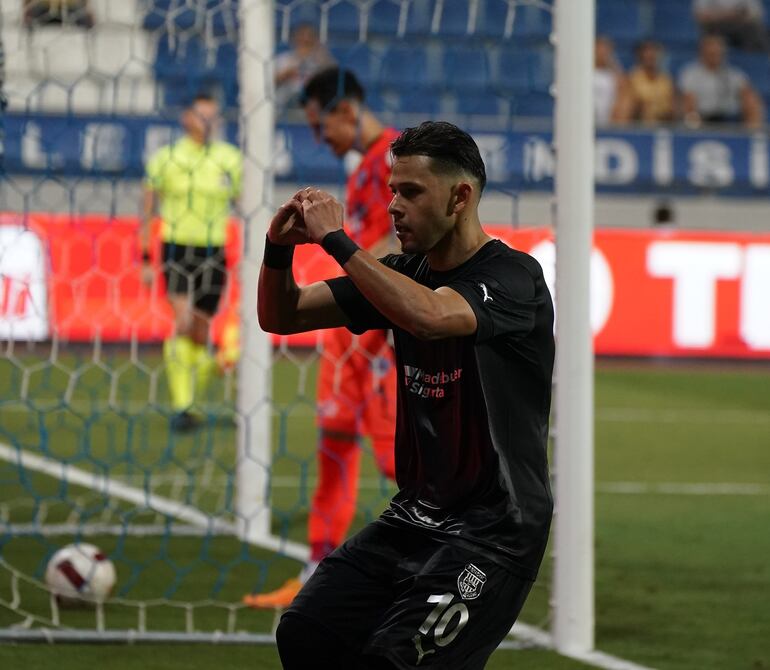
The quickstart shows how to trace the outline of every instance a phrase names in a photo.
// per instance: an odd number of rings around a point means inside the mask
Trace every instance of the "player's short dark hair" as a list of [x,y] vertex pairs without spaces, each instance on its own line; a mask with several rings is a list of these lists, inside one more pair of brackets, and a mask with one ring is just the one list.
[[463,172],[472,176],[479,182],[480,192],[484,189],[486,182],[486,170],[477,145],[473,138],[466,132],[451,123],[440,121],[426,121],[418,126],[405,129],[391,144],[392,155],[397,158],[406,156],[421,155],[431,158],[434,169],[438,172],[452,174]]
[[300,100],[303,107],[313,100],[317,101],[322,108],[329,110],[334,109],[342,99],[352,99],[363,103],[365,99],[365,91],[356,76],[349,70],[331,66],[316,73],[305,83]]

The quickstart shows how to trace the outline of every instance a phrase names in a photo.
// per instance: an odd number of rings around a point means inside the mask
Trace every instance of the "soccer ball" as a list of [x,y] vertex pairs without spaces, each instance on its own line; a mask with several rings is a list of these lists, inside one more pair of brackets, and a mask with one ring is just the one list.
[[58,602],[65,605],[92,604],[105,601],[116,583],[116,574],[114,565],[98,547],[85,543],[78,543],[68,545],[58,550],[51,558],[46,569],[45,580],[50,592],[56,596]]

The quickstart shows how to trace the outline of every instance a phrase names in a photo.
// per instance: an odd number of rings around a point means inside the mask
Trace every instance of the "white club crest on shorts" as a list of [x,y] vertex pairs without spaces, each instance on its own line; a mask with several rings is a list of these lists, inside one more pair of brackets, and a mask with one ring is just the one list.
[[457,584],[459,593],[463,600],[468,600],[476,599],[480,594],[484,584],[487,578],[484,572],[472,564],[467,564],[464,569],[457,578]]

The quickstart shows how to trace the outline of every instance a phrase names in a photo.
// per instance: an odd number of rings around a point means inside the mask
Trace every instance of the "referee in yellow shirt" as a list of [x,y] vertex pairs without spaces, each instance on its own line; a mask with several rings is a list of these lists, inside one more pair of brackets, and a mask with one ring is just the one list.
[[174,313],[175,325],[174,335],[164,343],[163,351],[174,414],[171,425],[174,430],[184,432],[196,428],[200,421],[191,410],[196,397],[201,397],[215,364],[209,348],[209,330],[211,319],[216,312],[226,284],[226,273],[224,247],[228,219],[241,188],[242,156],[238,148],[226,142],[214,139],[221,120],[219,107],[214,97],[199,93],[183,113],[181,121],[185,134],[177,141],[158,150],[147,163],[141,234],[144,282],[151,282],[153,277],[149,248],[151,219],[159,209],[162,220],[161,233],[163,271],[167,294]]

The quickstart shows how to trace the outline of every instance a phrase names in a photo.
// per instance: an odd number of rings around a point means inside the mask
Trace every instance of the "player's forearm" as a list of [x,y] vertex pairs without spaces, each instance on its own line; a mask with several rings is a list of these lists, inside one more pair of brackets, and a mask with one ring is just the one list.
[[368,252],[359,249],[344,266],[344,270],[364,296],[392,323],[422,340],[440,339],[453,331],[452,322],[455,315],[444,309],[444,301],[432,290],[385,266]]
[[285,334],[293,332],[299,297],[299,289],[294,279],[291,265],[286,269],[277,269],[268,267],[263,263],[260,273],[258,287],[257,313],[260,326],[265,331],[278,334]]

